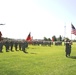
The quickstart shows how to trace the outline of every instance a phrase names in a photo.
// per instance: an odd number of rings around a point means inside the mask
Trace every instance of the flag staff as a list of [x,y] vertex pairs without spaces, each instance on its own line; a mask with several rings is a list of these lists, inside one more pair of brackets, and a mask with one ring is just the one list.
[[66,24],[65,22],[64,29],[64,40],[66,37]]
[[72,40],[72,22],[71,24],[71,42]]

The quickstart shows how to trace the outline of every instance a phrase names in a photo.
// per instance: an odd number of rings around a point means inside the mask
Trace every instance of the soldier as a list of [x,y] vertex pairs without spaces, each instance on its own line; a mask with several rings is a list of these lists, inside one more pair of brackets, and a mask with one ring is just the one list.
[[19,41],[19,50],[21,50],[21,45],[22,45],[21,41]]
[[0,41],[0,53],[2,53],[3,43],[4,42]]
[[18,51],[17,49],[18,47],[18,41],[15,41],[14,46],[15,46],[15,50]]
[[2,39],[2,34],[0,30],[0,42]]
[[6,52],[10,52],[8,51],[9,49],[9,41],[7,40],[6,39],[5,44]]
[[22,50],[24,53],[28,53],[26,51],[26,47],[28,47],[27,43],[28,42],[24,41],[23,40],[22,44],[21,48],[22,46]]
[[71,52],[71,46],[72,44],[70,40],[68,38],[65,43],[65,47],[66,57],[70,56]]
[[13,41],[10,41],[10,49],[13,53]]
[[48,46],[51,46],[51,41],[48,41]]
[[29,42],[25,41],[26,45],[26,48],[28,48],[28,43]]

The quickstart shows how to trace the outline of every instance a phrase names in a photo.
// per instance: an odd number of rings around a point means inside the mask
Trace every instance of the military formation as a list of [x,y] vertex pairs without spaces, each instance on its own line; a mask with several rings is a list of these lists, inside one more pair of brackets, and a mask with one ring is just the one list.
[[53,41],[55,42],[50,41],[38,40],[34,40],[30,42],[29,43],[29,44],[36,45],[40,46],[38,45],[45,46],[49,46],[54,45],[58,46],[62,45],[62,41]]
[[20,41],[16,40],[1,40],[0,43],[0,52],[2,53],[3,52],[3,48],[5,48],[6,53],[7,52],[11,51],[14,52],[14,50],[19,51],[20,50],[26,53],[27,53],[26,50],[27,47],[28,49],[28,42],[24,40]]
[[[50,41],[38,40],[34,40],[30,42],[28,42],[24,40],[1,40],[0,43],[0,52],[3,52],[3,48],[5,47],[5,51],[7,52],[12,51],[13,53],[15,49],[15,51],[20,51],[18,50],[25,52],[26,54],[26,48],[28,48],[28,44],[36,45],[41,46],[39,45],[44,46],[48,46],[52,47],[50,46],[54,44],[52,41]],[[58,42],[60,41],[54,43],[56,44],[54,45],[62,45],[62,42]]]
[[62,45],[62,41],[56,41],[55,44],[56,46],[61,45]]
[[32,41],[32,45],[37,45],[40,46],[38,45],[45,46],[51,46],[52,42],[51,44],[51,41],[44,41],[34,40],[36,41]]

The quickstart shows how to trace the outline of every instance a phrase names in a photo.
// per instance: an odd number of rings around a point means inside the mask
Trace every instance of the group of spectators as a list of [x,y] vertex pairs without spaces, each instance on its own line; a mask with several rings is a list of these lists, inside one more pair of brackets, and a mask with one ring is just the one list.
[[26,53],[27,53],[26,50],[26,49],[28,46],[28,42],[24,40],[19,41],[15,40],[16,41],[8,40],[1,40],[0,43],[0,53],[2,53],[4,49],[3,49],[4,47],[6,52],[12,51],[13,53],[15,49],[16,51],[21,50]]

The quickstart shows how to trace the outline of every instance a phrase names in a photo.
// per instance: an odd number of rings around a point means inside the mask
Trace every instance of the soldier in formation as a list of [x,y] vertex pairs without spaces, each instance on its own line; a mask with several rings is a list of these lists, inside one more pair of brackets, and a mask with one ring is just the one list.
[[24,53],[28,53],[26,51],[27,46],[28,48],[28,43],[24,41],[22,41],[22,50]]
[[3,45],[3,41],[0,41],[0,53],[2,53]]
[[13,52],[14,52],[13,48],[17,51],[21,50],[22,51],[26,53],[27,53],[26,50],[26,49],[28,46],[28,42],[24,41],[26,40],[22,41],[14,41],[10,40],[12,41],[8,40],[3,40],[5,41],[0,41],[0,51],[1,53],[4,45],[6,52],[12,51]]

